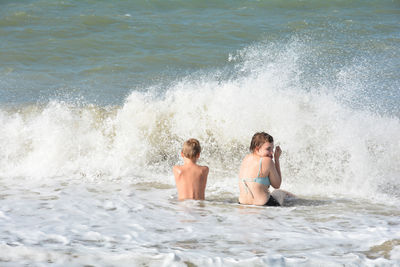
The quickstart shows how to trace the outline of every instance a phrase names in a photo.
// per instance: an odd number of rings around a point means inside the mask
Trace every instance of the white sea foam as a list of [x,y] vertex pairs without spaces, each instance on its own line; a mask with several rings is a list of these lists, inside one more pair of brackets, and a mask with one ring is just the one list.
[[[395,252],[400,233],[399,212],[395,207],[374,205],[370,203],[330,199],[313,199],[284,208],[244,207],[225,199],[198,202],[194,201],[177,202],[174,196],[176,192],[174,187],[161,188],[122,181],[110,181],[82,182],[77,180],[64,183],[63,178],[56,177],[50,187],[48,183],[29,185],[30,190],[23,195],[14,187],[3,191],[11,196],[3,199],[1,210],[8,218],[0,218],[1,225],[0,262],[18,264],[35,263],[78,266],[82,265],[127,266],[145,264],[151,266],[184,266],[189,263],[203,266],[234,265],[314,266],[324,264],[335,266],[346,264],[362,265],[391,264],[398,262]],[[393,247],[381,245],[384,240],[394,240]],[[45,188],[55,188],[52,193],[56,197],[50,198]],[[113,203],[114,209],[109,209],[108,203]],[[145,208],[137,209],[139,204]]]
[[[3,127],[0,131],[0,177],[26,177],[37,178],[61,176],[68,177],[104,178],[129,177],[153,177],[157,182],[171,184],[170,167],[179,161],[178,153],[183,141],[190,137],[197,137],[205,148],[200,161],[211,166],[209,192],[236,192],[236,188],[230,185],[236,182],[238,164],[245,153],[252,134],[257,131],[266,131],[273,135],[284,151],[281,163],[284,177],[284,187],[300,195],[349,195],[364,198],[388,201],[398,201],[400,146],[399,139],[400,125],[399,118],[374,113],[366,109],[357,109],[341,101],[345,92],[326,88],[327,83],[311,88],[303,88],[304,83],[300,81],[301,71],[300,59],[305,56],[298,53],[298,47],[289,47],[285,50],[269,51],[270,47],[256,47],[239,52],[235,58],[239,76],[233,79],[220,80],[212,75],[204,75],[197,78],[189,77],[169,87],[162,96],[150,92],[159,92],[162,88],[151,89],[146,93],[132,92],[121,107],[80,106],[53,101],[43,107],[23,107],[17,111],[0,110],[0,122]],[[347,87],[348,94],[353,97],[358,88]],[[343,84],[344,69],[336,80]],[[356,76],[348,85],[358,84]]]
[[[340,266],[344,265],[387,266],[399,264],[397,253],[400,236],[399,190],[400,124],[399,119],[352,106],[350,101],[342,101],[345,91],[339,93],[322,82],[314,88],[304,87],[298,59],[303,57],[295,47],[289,47],[277,53],[255,47],[238,53],[231,61],[238,71],[229,79],[221,79],[218,75],[210,74],[186,78],[165,89],[151,88],[145,93],[132,92],[121,107],[102,107],[51,101],[47,105],[22,107],[18,110],[2,108],[0,112],[0,200],[0,265],[11,266],[30,264],[64,266],[128,266],[144,264],[150,266],[184,266],[192,264],[200,266],[260,266]],[[253,133],[261,130],[269,132],[284,151],[281,162],[285,189],[297,194],[303,199],[282,208],[246,207],[237,204],[237,171]],[[210,170],[205,201],[177,202],[171,167],[180,161],[179,152],[183,141],[190,137],[198,137],[203,147],[200,163],[210,165]],[[358,82],[351,80],[348,90]]]

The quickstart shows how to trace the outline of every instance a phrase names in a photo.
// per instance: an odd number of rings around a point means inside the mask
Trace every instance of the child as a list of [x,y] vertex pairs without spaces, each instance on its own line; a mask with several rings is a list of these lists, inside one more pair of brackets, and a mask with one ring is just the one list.
[[178,199],[181,200],[187,199],[204,200],[205,198],[205,190],[209,169],[207,166],[201,166],[196,164],[196,162],[200,156],[201,149],[199,141],[195,139],[189,139],[184,143],[182,148],[181,155],[184,161],[184,165],[178,165],[173,167],[173,171],[175,178],[176,185],[178,192]]
[[[272,136],[264,132],[258,132],[253,135],[250,145],[250,154],[246,155],[242,162],[239,175],[239,188],[240,190],[239,203],[243,204],[254,205],[279,206],[284,204],[285,199],[295,197],[293,194],[279,189],[281,185],[282,179],[280,167],[280,157],[282,152],[279,146],[274,147],[274,141]],[[268,191],[271,185],[275,190],[271,193]]]

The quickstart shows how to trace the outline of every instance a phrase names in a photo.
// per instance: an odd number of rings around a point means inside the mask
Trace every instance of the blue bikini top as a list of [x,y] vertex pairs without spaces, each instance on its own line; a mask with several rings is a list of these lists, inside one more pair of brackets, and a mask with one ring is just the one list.
[[263,177],[259,177],[261,171],[262,163],[262,158],[260,158],[259,169],[258,173],[256,178],[252,178],[242,179],[242,181],[245,186],[246,190],[246,193],[249,189],[248,186],[246,182],[255,182],[267,186],[271,185],[270,180],[268,176]]

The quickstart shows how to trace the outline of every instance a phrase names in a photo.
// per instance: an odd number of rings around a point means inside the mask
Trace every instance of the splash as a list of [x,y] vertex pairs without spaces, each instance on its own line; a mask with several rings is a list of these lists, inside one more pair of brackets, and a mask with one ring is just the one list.
[[125,178],[141,181],[145,178],[168,184],[172,183],[170,167],[179,162],[179,151],[184,140],[191,137],[199,138],[203,148],[201,163],[209,165],[211,170],[209,185],[211,194],[228,193],[236,194],[237,170],[253,133],[261,130],[271,133],[285,152],[281,161],[284,179],[283,187],[300,195],[352,196],[378,200],[399,200],[400,152],[400,123],[398,117],[374,113],[370,109],[352,105],[351,99],[357,98],[363,90],[362,77],[353,74],[365,73],[350,65],[342,68],[328,78],[311,72],[309,63],[316,59],[306,45],[294,41],[283,47],[276,44],[264,43],[249,47],[230,56],[231,72],[222,78],[219,72],[188,76],[166,88],[158,87],[149,88],[146,93],[132,92],[121,106],[102,107],[91,105],[68,104],[60,101],[51,101],[45,106],[26,106],[16,110],[2,108],[0,112],[0,122],[3,127],[0,131],[0,177],[6,178],[21,177],[37,178],[66,177],[106,179]]

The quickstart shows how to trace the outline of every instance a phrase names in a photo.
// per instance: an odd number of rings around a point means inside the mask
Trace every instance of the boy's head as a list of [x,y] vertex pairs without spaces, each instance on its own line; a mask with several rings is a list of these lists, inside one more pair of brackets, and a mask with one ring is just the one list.
[[182,150],[182,153],[184,157],[194,160],[198,157],[201,151],[201,147],[199,141],[196,139],[192,138],[184,142]]

